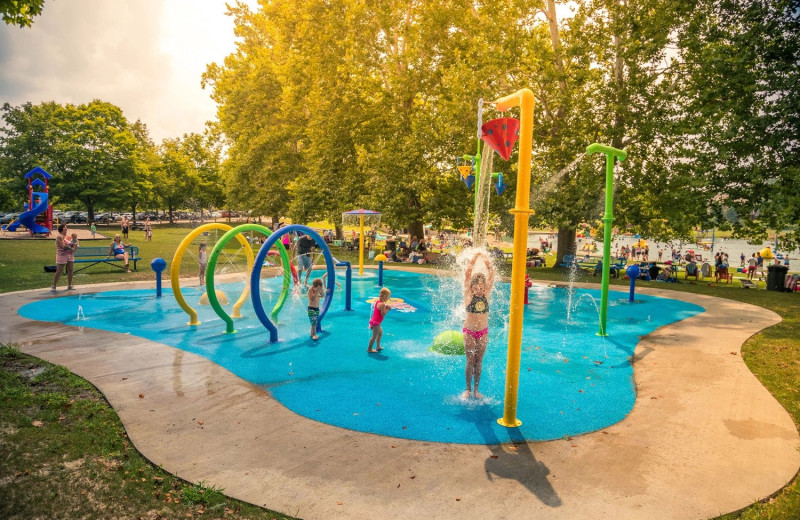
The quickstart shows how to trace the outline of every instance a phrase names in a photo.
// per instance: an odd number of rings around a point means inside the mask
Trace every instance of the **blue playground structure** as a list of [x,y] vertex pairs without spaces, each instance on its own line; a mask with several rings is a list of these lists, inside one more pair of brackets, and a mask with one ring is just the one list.
[[[25,205],[26,211],[20,214],[18,219],[6,225],[3,229],[12,232],[17,230],[20,225],[26,226],[31,234],[40,234],[49,235],[53,228],[53,210],[49,200],[49,180],[53,177],[42,168],[38,166],[28,172],[25,176],[28,182],[28,201]],[[45,214],[41,224],[37,222],[37,217],[42,214]],[[39,174],[42,178],[33,178]]]

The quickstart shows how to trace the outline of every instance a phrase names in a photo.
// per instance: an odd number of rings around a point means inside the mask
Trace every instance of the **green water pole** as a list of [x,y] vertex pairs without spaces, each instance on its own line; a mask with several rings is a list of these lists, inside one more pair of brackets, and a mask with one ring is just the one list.
[[606,155],[606,177],[605,200],[605,210],[602,220],[604,224],[604,246],[602,272],[601,289],[600,324],[598,336],[607,336],[607,322],[608,296],[610,273],[610,256],[613,216],[613,170],[615,157],[624,162],[627,156],[627,152],[608,146],[595,143],[588,146],[586,150],[586,154],[602,153]]

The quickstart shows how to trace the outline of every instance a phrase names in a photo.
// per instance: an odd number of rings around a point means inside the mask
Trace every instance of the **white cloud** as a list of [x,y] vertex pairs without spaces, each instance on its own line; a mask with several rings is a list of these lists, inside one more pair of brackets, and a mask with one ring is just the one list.
[[149,127],[151,136],[157,143],[167,137],[176,137],[189,132],[202,132],[205,121],[214,119],[216,108],[209,91],[201,89],[201,77],[207,63],[222,61],[234,48],[233,19],[225,15],[225,1],[155,0],[131,0],[120,2],[105,0],[61,0],[46,2],[43,15],[35,20],[32,28],[0,27],[0,101],[18,105],[29,101],[35,104],[44,101],[79,104],[99,99],[119,105],[130,122],[140,119]]

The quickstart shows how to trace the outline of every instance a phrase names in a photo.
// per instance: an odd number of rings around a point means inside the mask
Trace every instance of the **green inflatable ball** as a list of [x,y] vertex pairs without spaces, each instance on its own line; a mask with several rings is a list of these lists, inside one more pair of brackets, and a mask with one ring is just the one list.
[[441,333],[436,336],[430,349],[431,351],[446,355],[464,355],[465,352],[463,334],[461,331],[449,330]]

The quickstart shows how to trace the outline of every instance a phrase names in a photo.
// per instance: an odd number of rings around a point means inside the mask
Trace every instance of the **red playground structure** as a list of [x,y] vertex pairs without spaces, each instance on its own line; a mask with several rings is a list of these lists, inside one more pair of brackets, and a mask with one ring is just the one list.
[[37,166],[25,175],[28,183],[28,201],[25,205],[25,211],[19,215],[18,219],[2,228],[7,231],[16,231],[21,224],[27,227],[31,235],[40,234],[49,235],[53,228],[53,210],[52,205],[49,201],[49,180],[53,177],[42,168]]

